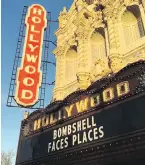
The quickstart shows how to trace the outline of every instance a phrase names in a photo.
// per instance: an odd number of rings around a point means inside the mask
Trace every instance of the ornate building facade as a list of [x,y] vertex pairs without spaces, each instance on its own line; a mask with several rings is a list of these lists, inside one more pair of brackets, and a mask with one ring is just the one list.
[[83,90],[87,89],[89,85],[98,80],[107,77],[112,77],[116,73],[126,66],[135,62],[145,60],[145,0],[75,0],[68,12],[65,6],[63,10],[59,16],[59,27],[55,34],[57,38],[57,46],[53,53],[55,54],[56,60],[56,78],[55,85],[53,93],[53,101],[62,100],[66,97],[71,93],[78,90]]

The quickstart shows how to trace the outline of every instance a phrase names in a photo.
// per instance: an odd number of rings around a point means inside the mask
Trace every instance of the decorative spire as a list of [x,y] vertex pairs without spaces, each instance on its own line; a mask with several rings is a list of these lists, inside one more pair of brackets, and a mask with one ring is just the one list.
[[64,5],[62,13],[67,13],[67,9]]
[[66,25],[67,21],[66,16],[67,18],[67,8],[65,7],[64,6],[62,12],[61,10],[58,20],[59,18],[59,27],[62,28]]
[[60,16],[66,15],[67,13],[67,8],[64,6],[62,11],[60,12]]

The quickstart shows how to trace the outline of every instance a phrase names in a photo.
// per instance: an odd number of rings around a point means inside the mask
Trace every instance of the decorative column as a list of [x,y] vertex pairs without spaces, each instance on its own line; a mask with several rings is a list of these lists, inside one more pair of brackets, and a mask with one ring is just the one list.
[[81,27],[80,28],[79,27],[77,31],[76,34],[77,32],[78,48],[78,66],[77,79],[79,84],[79,88],[82,89],[86,89],[90,84],[90,74],[87,70],[87,62],[88,60],[87,55],[88,49],[87,51],[88,38],[86,32],[86,30]]
[[54,53],[56,56],[56,72],[55,85],[53,97],[53,100],[62,100],[63,98],[63,94],[64,96],[63,92],[64,92],[63,88],[65,79],[65,63],[64,54],[65,52],[63,47],[61,47],[57,48],[54,52]]
[[112,15],[112,10],[110,7],[108,10],[107,8],[104,12],[105,17],[106,15],[105,20],[107,21],[109,38],[110,52],[109,59],[110,57],[111,64],[111,68],[114,73],[118,72],[121,68],[122,68],[120,64],[122,63],[122,60],[120,55],[118,51],[119,45],[119,37],[117,36],[119,32],[114,28],[117,28],[115,24],[116,24],[116,20],[114,19],[116,19],[114,15]]
[[117,51],[117,47],[115,35],[114,25],[113,18],[108,16],[107,19],[108,30],[109,36],[110,50],[110,55],[116,53]]
[[107,27],[104,28],[105,33],[106,45],[107,52],[107,56],[109,56],[110,52],[109,47],[109,40]]
[[57,55],[56,58],[56,77],[55,86],[58,87],[63,86],[64,82],[65,75],[64,74],[65,70],[64,72],[64,55]]

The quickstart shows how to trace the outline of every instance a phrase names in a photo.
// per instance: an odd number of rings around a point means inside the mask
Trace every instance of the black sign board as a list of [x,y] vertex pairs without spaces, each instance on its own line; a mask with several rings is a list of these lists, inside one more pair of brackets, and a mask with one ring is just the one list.
[[[140,129],[145,129],[145,62],[143,61],[128,66],[115,75],[110,78],[106,78],[98,81],[93,84],[85,91],[81,91],[75,92],[71,94],[66,98],[64,100],[55,102],[49,105],[42,111],[38,110],[33,113],[25,120],[22,123],[18,149],[17,156],[16,164],[49,156],[73,150],[79,150],[83,147],[87,147],[86,148],[92,144],[96,145],[103,141],[107,141],[110,139],[119,137],[132,132],[142,130]],[[88,100],[87,104],[84,103],[82,107],[87,107],[87,109],[80,110],[81,100],[83,103],[84,99]],[[94,99],[92,105],[92,96],[99,96],[100,97],[95,97],[95,102]],[[68,116],[68,108],[72,114]],[[50,122],[52,118],[55,123],[51,122]],[[58,113],[62,110],[63,113]],[[54,119],[52,117],[54,113]],[[47,118],[49,122],[47,124]]]
[[[73,120],[60,125],[44,132],[37,134],[34,136],[26,138],[22,138],[20,144],[19,148],[19,152],[17,161],[20,163],[26,161],[53,154],[53,153],[62,152],[68,149],[72,150],[70,149],[83,145],[90,144],[96,140],[96,144],[105,139],[121,135],[141,129],[145,128],[145,96],[134,99],[100,111],[101,112],[97,112],[90,114],[84,115],[83,118],[79,117],[76,121]],[[65,128],[65,125],[67,128],[67,135],[62,136],[62,134],[58,131],[62,128]],[[77,125],[78,121],[81,125],[79,131],[74,131],[76,125],[77,130]],[[71,127],[71,134],[68,133],[68,127]],[[57,132],[58,137],[54,136],[54,132]],[[85,123],[84,125],[83,127],[83,123]]]

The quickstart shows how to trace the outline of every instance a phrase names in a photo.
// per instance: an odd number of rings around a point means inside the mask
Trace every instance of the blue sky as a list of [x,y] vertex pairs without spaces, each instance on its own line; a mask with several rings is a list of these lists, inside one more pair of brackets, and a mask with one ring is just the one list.
[[[24,109],[16,108],[10,108],[6,106],[6,104],[11,75],[13,66],[15,53],[20,24],[22,11],[24,6],[29,6],[32,4],[36,3],[40,4],[44,6],[46,10],[52,13],[52,20],[56,20],[57,19],[59,14],[63,7],[65,5],[68,9],[74,0],[11,0],[13,1],[7,0],[2,0],[2,24],[1,22],[2,28],[2,34],[1,38],[2,42],[2,49],[1,53],[2,55],[1,59],[2,65],[1,63],[2,71],[2,88],[1,92],[2,92],[1,98],[2,118],[2,150],[5,151],[13,150],[16,152],[17,148],[19,132],[21,120],[23,119],[23,115]],[[46,100],[46,105],[49,103],[52,96],[52,87],[47,87]],[[51,66],[48,71],[49,80],[50,82],[54,80],[55,74],[55,69],[51,69]],[[55,40],[54,33],[57,28],[57,24],[53,23],[51,27],[51,38],[49,38],[53,41]],[[54,46],[50,45],[49,59],[50,61],[54,61],[54,57],[51,52],[54,48]],[[14,165],[14,160],[13,163]]]

